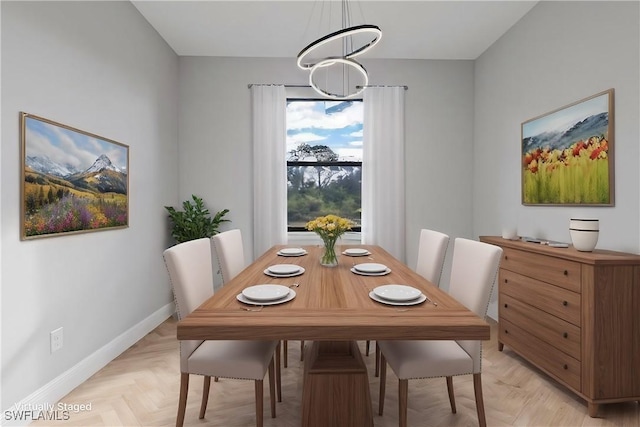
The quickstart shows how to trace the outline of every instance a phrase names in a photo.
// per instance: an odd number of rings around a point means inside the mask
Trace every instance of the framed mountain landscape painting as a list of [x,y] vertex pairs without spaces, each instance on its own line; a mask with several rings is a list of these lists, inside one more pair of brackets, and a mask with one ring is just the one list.
[[614,90],[610,89],[551,112],[524,122],[521,127],[522,161],[522,204],[527,205],[559,205],[614,206]]
[[21,201],[21,219],[22,239],[57,236],[65,234],[105,230],[128,227],[128,176],[129,148],[124,144],[26,113],[20,113],[22,168]]

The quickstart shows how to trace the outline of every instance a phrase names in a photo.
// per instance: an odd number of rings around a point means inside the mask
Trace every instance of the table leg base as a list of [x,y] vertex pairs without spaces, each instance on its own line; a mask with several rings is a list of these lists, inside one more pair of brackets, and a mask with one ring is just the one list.
[[302,426],[307,427],[334,427],[373,426],[373,420],[369,384],[367,370],[356,342],[352,341],[319,341],[309,346],[305,355],[305,360],[302,405]]

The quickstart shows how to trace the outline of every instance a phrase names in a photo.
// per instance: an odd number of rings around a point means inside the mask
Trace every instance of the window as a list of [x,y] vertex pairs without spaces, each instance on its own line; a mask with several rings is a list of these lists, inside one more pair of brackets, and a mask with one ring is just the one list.
[[363,132],[363,104],[361,100],[339,101],[288,99],[286,115],[287,131],[287,183],[288,187],[287,206],[288,231],[304,231],[306,222],[318,216],[332,213],[352,220],[356,224],[353,231],[360,231],[361,215],[362,138]]

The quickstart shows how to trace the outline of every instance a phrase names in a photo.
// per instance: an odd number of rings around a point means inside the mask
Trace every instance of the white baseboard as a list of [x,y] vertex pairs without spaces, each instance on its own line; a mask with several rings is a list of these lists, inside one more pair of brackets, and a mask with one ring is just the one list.
[[[62,398],[97,372],[163,322],[175,312],[174,303],[169,303],[126,331],[66,371],[7,410],[20,410],[20,408],[42,408],[48,405],[54,405]],[[31,419],[20,420],[8,419],[4,410],[2,416],[2,426],[23,426],[32,423]]]

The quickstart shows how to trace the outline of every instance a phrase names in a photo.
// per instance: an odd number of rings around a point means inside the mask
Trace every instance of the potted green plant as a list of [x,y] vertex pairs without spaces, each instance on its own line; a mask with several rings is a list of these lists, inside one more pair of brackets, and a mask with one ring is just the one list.
[[184,201],[182,205],[184,211],[179,211],[172,207],[166,206],[172,226],[171,232],[176,241],[180,243],[205,237],[207,238],[219,233],[218,229],[221,223],[231,221],[223,218],[230,210],[227,209],[217,212],[213,218],[210,216],[210,212],[204,205],[203,199],[192,194],[193,203],[189,200]]

